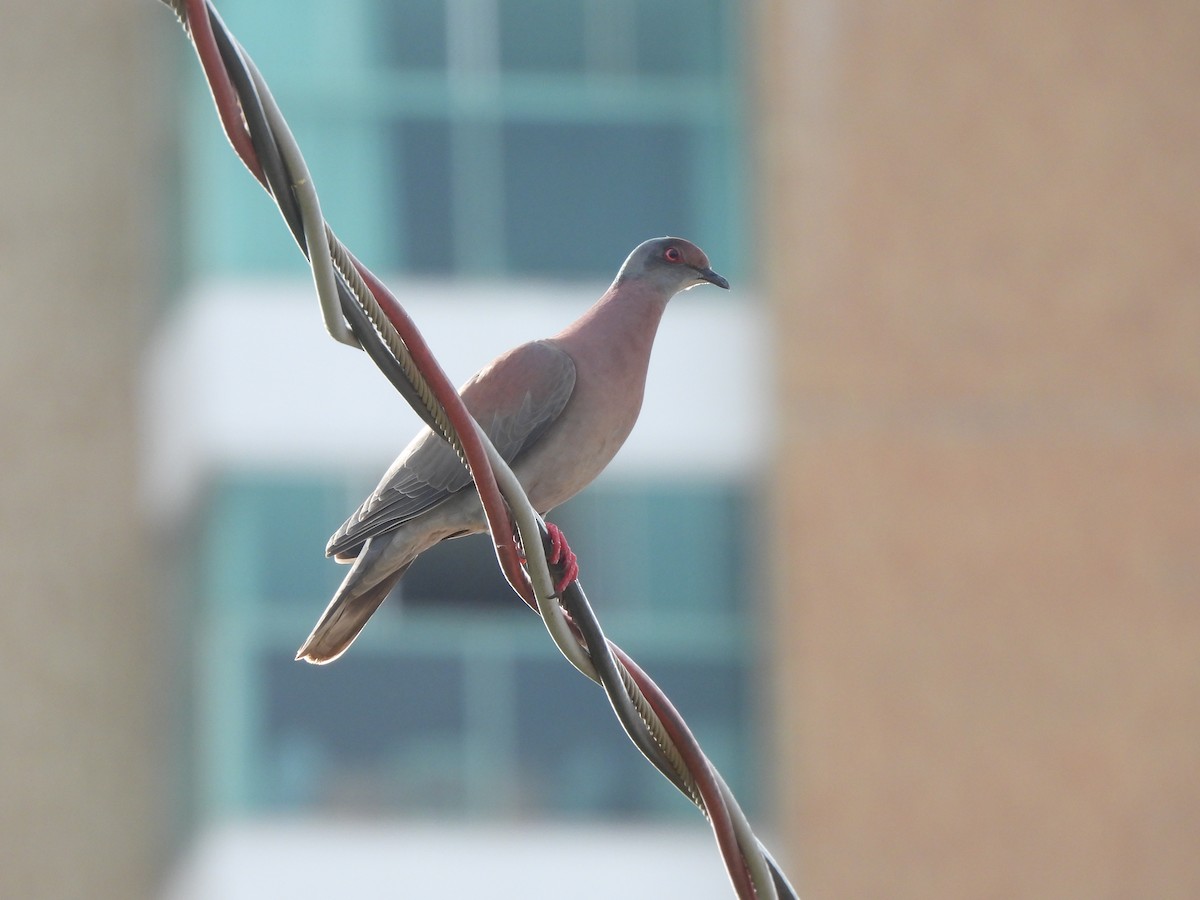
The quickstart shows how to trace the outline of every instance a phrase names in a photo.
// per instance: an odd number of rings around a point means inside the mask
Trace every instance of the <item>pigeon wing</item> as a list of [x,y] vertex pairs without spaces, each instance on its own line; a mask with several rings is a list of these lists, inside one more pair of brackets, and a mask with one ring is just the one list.
[[[524,450],[536,443],[562,412],[575,389],[575,364],[568,353],[549,341],[535,341],[508,351],[470,379],[460,392],[467,407],[506,462],[513,463]],[[471,476],[449,444],[426,428],[408,445],[385,474],[377,487],[329,540],[326,553],[344,561],[355,557],[366,539],[393,530],[413,520],[471,484]]]

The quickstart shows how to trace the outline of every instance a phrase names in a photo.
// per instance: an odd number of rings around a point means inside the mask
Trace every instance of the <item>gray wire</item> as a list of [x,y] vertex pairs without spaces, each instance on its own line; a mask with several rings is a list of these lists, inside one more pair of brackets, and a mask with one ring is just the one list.
[[337,287],[337,280],[331,256],[326,224],[312,179],[300,149],[260,72],[248,56],[242,53],[244,62],[253,80],[280,152],[292,176],[292,190],[301,211],[304,234],[310,263],[326,329],[335,340],[356,348],[361,345],[343,317]]
[[476,428],[486,450],[499,488],[509,506],[519,533],[539,613],[554,643],[573,666],[594,682],[600,683],[599,676],[588,653],[578,642],[554,593],[554,584],[550,573],[540,532],[541,520],[529,501],[523,487],[509,466],[476,422]]
[[710,769],[720,789],[730,816],[739,846],[749,869],[759,900],[778,900],[775,880],[772,875],[765,850],[753,831],[748,820],[731,790],[715,766],[710,765]]

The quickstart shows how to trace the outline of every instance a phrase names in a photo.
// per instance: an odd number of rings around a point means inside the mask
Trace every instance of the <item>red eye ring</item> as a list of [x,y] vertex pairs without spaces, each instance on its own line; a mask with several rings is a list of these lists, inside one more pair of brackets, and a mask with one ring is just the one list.
[[664,252],[663,256],[666,261],[673,263],[679,263],[683,261],[683,257],[681,252],[676,246],[669,246]]

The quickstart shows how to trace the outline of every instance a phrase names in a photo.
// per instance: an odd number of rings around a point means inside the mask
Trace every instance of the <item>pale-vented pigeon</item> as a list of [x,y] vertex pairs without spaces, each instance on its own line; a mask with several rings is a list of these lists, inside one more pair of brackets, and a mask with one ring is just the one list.
[[[526,343],[504,354],[470,379],[461,390],[464,403],[516,474],[536,511],[543,514],[583,489],[608,465],[631,431],[638,416],[654,337],[667,302],[678,292],[706,282],[728,289],[728,281],[713,271],[704,252],[684,239],[665,237],[645,241],[630,254],[609,289],[579,319],[552,338]],[[330,539],[326,554],[353,565],[296,658],[324,664],[343,654],[416,556],[442,540],[487,530],[481,504],[466,471],[449,445],[426,428],[401,453],[373,492]]]

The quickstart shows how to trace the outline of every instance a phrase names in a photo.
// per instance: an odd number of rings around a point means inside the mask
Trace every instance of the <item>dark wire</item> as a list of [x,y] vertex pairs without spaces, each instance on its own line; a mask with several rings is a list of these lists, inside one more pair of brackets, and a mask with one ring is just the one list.
[[309,257],[304,234],[301,210],[291,191],[292,178],[280,151],[268,122],[256,87],[240,48],[234,41],[215,9],[209,6],[209,13],[215,40],[223,63],[238,96],[250,139],[267,182],[264,186],[271,195],[280,211],[288,228],[305,256]]

